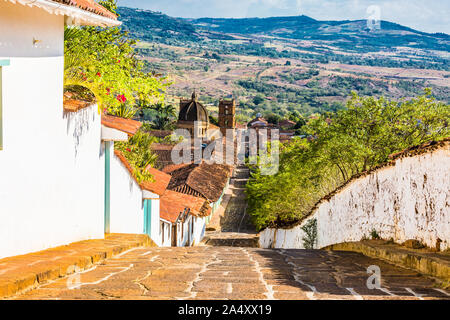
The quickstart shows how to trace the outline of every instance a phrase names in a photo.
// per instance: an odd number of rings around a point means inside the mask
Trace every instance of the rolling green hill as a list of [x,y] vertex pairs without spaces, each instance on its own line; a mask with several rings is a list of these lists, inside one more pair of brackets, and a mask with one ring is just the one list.
[[174,83],[169,90],[169,95],[176,104],[179,97],[189,97],[195,87],[205,103],[213,105],[222,97],[233,96],[239,101],[239,120],[246,121],[258,113],[284,117],[297,112],[305,116],[337,110],[343,107],[352,91],[367,96],[384,96],[395,99],[408,98],[421,94],[425,87],[432,87],[436,98],[442,101],[450,102],[450,36],[445,34],[430,34],[418,31],[391,22],[381,21],[381,29],[370,31],[365,20],[351,21],[320,21],[304,16],[234,19],[221,19],[213,18],[191,19],[174,18],[161,13],[145,10],[120,7],[118,11],[125,30],[129,31],[130,36],[140,40],[138,51],[150,70],[169,76]]

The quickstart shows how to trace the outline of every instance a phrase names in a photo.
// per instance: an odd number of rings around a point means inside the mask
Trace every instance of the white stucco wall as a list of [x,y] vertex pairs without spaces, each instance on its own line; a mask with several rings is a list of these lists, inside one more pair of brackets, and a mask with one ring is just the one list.
[[[185,223],[178,223],[177,236],[177,246],[182,247],[189,246],[192,242],[192,233],[190,229],[192,216],[190,216],[183,222]],[[184,227],[181,226],[184,225]]]
[[111,153],[110,182],[111,193],[110,200],[110,233],[116,233],[143,234],[144,228],[144,211],[142,190],[118,157],[113,152]]
[[171,247],[172,245],[171,239],[172,225],[166,221],[161,220],[160,222],[162,223],[164,222],[163,226],[164,228],[164,232],[162,232],[162,228],[159,228],[160,235],[161,239],[161,247]]
[[194,245],[198,245],[203,239],[205,234],[206,228],[206,218],[202,217],[196,217],[198,218],[194,218],[194,228],[193,233]]
[[[62,57],[64,50],[63,36],[64,32],[64,17],[61,15],[56,15],[50,14],[43,9],[29,7],[4,1],[0,1],[0,57],[14,58],[19,57],[34,58],[57,57]],[[43,80],[51,75],[49,74],[40,74]]]
[[450,248],[450,154],[448,145],[434,152],[396,160],[395,166],[385,167],[367,176],[354,181],[329,200],[322,202],[312,215],[299,226],[289,229],[267,229],[260,233],[260,246],[266,248],[303,248],[303,241],[304,233],[300,228],[311,219],[317,219],[318,232],[317,247],[322,248],[333,244],[352,241],[359,241],[364,237],[368,237],[374,228],[383,239],[393,239],[400,244],[409,239],[416,239],[430,247],[435,247],[437,238],[442,240],[441,249]]
[[[47,104],[40,104],[39,93],[32,92],[30,96],[24,95],[19,104],[6,94],[4,106],[4,150],[0,152],[0,258],[27,253],[86,239],[103,238],[104,182],[104,159],[100,141],[100,116],[95,105],[75,113],[62,113],[62,104],[51,101]],[[35,97],[34,103],[23,101],[29,98]],[[4,86],[9,87],[13,83],[7,82]],[[10,76],[8,71],[4,77]]]
[[154,241],[157,246],[161,246],[162,242],[160,232],[160,199],[151,199],[151,233],[150,238]]
[[[63,113],[63,38],[64,26],[63,17],[51,15],[40,9],[11,4],[0,1],[0,58],[10,59],[10,65],[2,68],[3,127],[3,148],[0,152],[0,258],[27,253],[86,239],[103,238],[104,161],[101,146],[101,124],[96,105],[74,113]],[[33,46],[33,38],[42,41]]]

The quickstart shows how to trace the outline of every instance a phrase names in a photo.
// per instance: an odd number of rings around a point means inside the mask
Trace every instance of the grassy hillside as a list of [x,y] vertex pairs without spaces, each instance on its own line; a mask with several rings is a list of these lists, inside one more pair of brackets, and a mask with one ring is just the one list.
[[378,96],[383,95],[393,98],[409,98],[421,93],[425,87],[432,87],[435,96],[440,100],[450,102],[449,36],[444,34],[428,34],[388,22],[382,22],[380,30],[370,31],[364,21],[318,21],[305,16],[258,19],[181,19],[154,12],[120,7],[119,13],[125,29],[129,31],[131,36],[141,40],[138,47],[141,58],[145,60],[149,69],[168,75],[175,82],[169,92],[175,104],[180,96],[188,97],[195,87],[204,103],[216,104],[219,98],[233,95],[239,102],[239,117],[243,122],[251,118],[257,113],[286,117],[292,114],[300,113],[306,116],[316,113],[321,113],[341,109],[353,90],[362,95]]

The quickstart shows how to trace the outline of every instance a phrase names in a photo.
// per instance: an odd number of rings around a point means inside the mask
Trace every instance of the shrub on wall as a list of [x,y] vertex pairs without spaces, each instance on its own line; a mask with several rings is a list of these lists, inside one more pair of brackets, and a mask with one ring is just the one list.
[[345,109],[333,114],[327,114],[312,120],[302,129],[308,133],[308,138],[295,140],[281,149],[279,173],[273,176],[264,176],[257,170],[253,172],[247,187],[249,206],[248,211],[258,229],[288,225],[293,222],[304,219],[318,201],[348,181],[354,176],[371,169],[389,160],[389,155],[432,140],[438,140],[449,136],[450,106],[435,100],[431,95],[431,91],[427,90],[424,95],[409,100],[391,101],[384,98],[360,97],[355,93]]
[[303,240],[303,244],[305,249],[314,249],[316,245],[317,241],[317,219],[310,219],[307,224],[300,228],[305,232],[306,236],[301,240]]

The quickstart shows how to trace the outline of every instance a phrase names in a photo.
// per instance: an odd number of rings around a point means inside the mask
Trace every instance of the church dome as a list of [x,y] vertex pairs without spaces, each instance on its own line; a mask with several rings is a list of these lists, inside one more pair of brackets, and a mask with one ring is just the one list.
[[194,92],[191,100],[183,101],[180,104],[179,121],[196,121],[209,122],[208,112],[206,109],[198,100],[197,94]]

